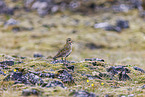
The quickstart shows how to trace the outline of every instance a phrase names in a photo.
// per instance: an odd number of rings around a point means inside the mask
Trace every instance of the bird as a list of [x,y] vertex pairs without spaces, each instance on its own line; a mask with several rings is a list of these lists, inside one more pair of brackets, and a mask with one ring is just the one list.
[[72,51],[72,42],[71,38],[67,38],[66,41],[66,43],[63,48],[59,50],[57,54],[52,58],[55,60],[57,59],[55,58],[60,58],[61,57],[63,61],[63,59],[64,57],[66,62],[66,57],[68,57]]

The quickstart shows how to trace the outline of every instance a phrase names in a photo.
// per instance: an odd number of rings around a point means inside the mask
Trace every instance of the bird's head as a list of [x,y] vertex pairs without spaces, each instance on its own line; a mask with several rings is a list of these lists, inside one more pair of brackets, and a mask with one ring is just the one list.
[[72,42],[71,38],[67,38],[66,43],[67,43],[71,44]]

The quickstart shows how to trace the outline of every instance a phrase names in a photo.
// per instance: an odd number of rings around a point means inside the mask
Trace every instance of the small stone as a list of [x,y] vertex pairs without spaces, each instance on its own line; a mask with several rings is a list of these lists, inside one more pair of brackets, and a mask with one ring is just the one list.
[[104,59],[94,58],[86,58],[85,61],[96,61],[105,62]]
[[13,72],[12,76],[12,80],[21,80],[22,74],[22,72]]
[[126,81],[126,80],[130,80],[131,78],[127,75],[125,71],[123,71],[118,74],[119,78],[119,80]]
[[45,57],[41,54],[34,54],[33,56],[34,58],[41,57]]
[[10,19],[6,22],[5,22],[4,26],[17,25],[18,23],[19,22],[14,19],[12,18]]
[[127,96],[129,97],[134,97],[134,94],[130,94],[130,95]]
[[70,62],[66,60],[67,61],[63,60],[55,60],[51,62],[51,64],[62,63],[72,63],[74,62]]
[[38,76],[32,73],[28,73],[24,75],[22,80],[24,81],[24,79],[26,83],[29,82],[34,85],[37,84],[38,85],[42,85],[44,83],[42,79]]
[[143,73],[145,73],[145,71],[142,69],[136,66],[133,66],[134,69],[142,72]]
[[0,75],[1,74],[5,76],[6,74],[2,71],[0,71]]
[[93,93],[90,93],[86,91],[76,91],[78,92],[73,92],[68,95],[72,96],[71,95],[75,97],[95,97],[97,96]]
[[22,92],[22,96],[28,96],[33,95],[37,95],[37,96],[41,94],[41,92],[35,89],[29,90],[31,89],[24,89]]
[[42,73],[38,76],[42,77],[53,78],[55,77],[55,74],[53,73]]
[[4,61],[0,62],[0,64],[11,66],[14,65],[14,61]]
[[94,25],[94,28],[104,28],[110,25],[108,24],[110,23],[104,22],[102,23],[98,23]]
[[144,85],[140,88],[145,89],[145,85]]
[[118,73],[114,66],[112,66],[106,69],[108,73],[109,72],[113,77],[116,73],[117,75]]
[[25,96],[30,96],[31,94],[31,90],[27,89],[25,89],[22,91],[22,95]]
[[62,82],[55,80],[54,81],[50,81],[45,87],[49,88],[52,87],[60,86],[60,87],[64,88],[64,84]]
[[57,78],[60,79],[65,83],[73,83],[74,81],[74,80],[71,74],[70,74],[65,70],[60,70],[59,69]]
[[90,49],[92,50],[95,49],[101,49],[106,47],[104,45],[96,44],[92,42],[88,43],[86,43],[85,46]]
[[124,29],[129,28],[129,21],[125,20],[117,20],[116,22],[116,26],[121,28]]
[[66,66],[69,70],[74,71],[74,65],[70,65],[72,66]]
[[122,29],[120,27],[111,25],[109,25],[104,28],[106,31],[112,31],[121,32]]

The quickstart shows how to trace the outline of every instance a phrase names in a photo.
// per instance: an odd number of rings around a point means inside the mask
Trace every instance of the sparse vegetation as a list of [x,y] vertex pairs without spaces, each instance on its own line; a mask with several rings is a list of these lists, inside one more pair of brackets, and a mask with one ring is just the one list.
[[[1,14],[0,17],[0,62],[7,61],[11,60],[14,61],[14,65],[8,66],[5,64],[7,68],[0,67],[0,69],[5,75],[0,74],[0,97],[17,97],[22,96],[24,90],[36,90],[38,95],[43,97],[50,96],[56,97],[61,96],[67,97],[68,96],[73,96],[74,91],[84,90],[90,93],[94,93],[96,96],[103,97],[106,95],[109,95],[109,97],[126,96],[133,94],[133,96],[138,97],[145,97],[145,89],[141,88],[145,83],[145,73],[133,69],[133,65],[139,67],[145,71],[145,23],[144,18],[139,17],[139,11],[136,9],[129,10],[128,12],[121,12],[117,13],[100,11],[95,14],[88,14],[90,13],[84,15],[79,12],[75,12],[77,13],[66,11],[62,12],[58,12],[54,14],[50,14],[43,17],[38,16],[38,15],[35,11],[27,12],[24,10],[20,9],[15,12],[14,15]],[[8,77],[12,72],[22,72],[23,75],[34,72],[49,73],[55,74],[54,78],[45,77],[41,77],[38,75],[45,82],[50,83],[56,80],[61,82],[64,84],[64,88],[59,86],[47,88],[48,87],[43,87],[38,84],[32,85],[33,86],[22,83],[14,84],[16,82],[13,80],[5,81],[4,79]],[[52,58],[60,48],[64,45],[66,40],[69,37],[74,41],[73,46],[73,50],[71,54],[67,59],[70,61],[74,61],[76,62],[68,64],[74,66],[74,71],[70,71],[65,65],[61,63],[51,64]],[[111,24],[115,24],[115,21],[119,19],[129,20],[129,29],[123,29],[120,33],[113,31],[107,31],[103,29],[94,28],[94,24],[103,22],[107,22]],[[124,81],[119,80],[118,74],[114,75],[112,80],[110,74],[105,70],[110,66],[119,66],[117,65],[126,66],[131,72],[126,74],[132,79]],[[65,83],[60,79],[56,77],[60,74],[59,70],[67,70],[68,73],[71,74],[74,80],[74,83]],[[15,26],[11,26],[5,27],[4,23],[11,18],[13,18],[19,22],[19,24]],[[86,62],[84,58],[97,58],[104,59],[105,62],[96,61],[95,65],[93,65],[92,61]],[[9,6],[22,6],[22,2],[11,3],[11,0],[5,0]],[[32,57],[34,53],[39,53],[45,56],[44,57],[36,58]],[[105,0],[99,1],[99,0],[95,2],[103,4],[106,0]],[[112,0],[108,0],[106,1],[114,1]],[[32,96],[37,96],[32,94],[31,92]],[[92,3],[93,1],[89,2]]]

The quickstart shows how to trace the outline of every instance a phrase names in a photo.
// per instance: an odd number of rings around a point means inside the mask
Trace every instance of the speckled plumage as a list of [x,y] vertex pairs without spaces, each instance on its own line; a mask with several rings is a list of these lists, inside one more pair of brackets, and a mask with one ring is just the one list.
[[71,38],[67,38],[66,43],[63,48],[59,51],[58,52],[56,55],[56,56],[53,57],[54,61],[56,58],[60,58],[61,57],[63,61],[63,57],[65,57],[65,61],[67,56],[68,57],[70,54],[72,50],[72,44],[71,46],[72,42]]

